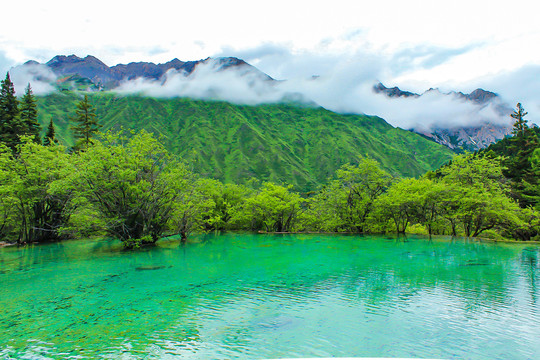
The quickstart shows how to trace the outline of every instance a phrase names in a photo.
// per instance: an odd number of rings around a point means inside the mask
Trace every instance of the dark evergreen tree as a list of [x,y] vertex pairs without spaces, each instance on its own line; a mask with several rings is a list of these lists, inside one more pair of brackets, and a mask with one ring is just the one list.
[[82,149],[86,148],[93,143],[92,138],[101,126],[97,121],[94,107],[90,103],[87,95],[85,95],[83,100],[78,103],[75,117],[72,119],[77,125],[71,127],[75,138],[78,140],[75,149]]
[[20,141],[18,137],[24,133],[24,127],[20,119],[19,112],[18,101],[15,95],[14,86],[10,78],[9,73],[7,73],[5,80],[1,81],[0,100],[0,140],[13,150],[15,150]]
[[24,127],[24,133],[30,136],[33,136],[35,142],[41,143],[40,135],[41,127],[38,122],[37,117],[37,111],[36,100],[32,92],[30,82],[27,87],[20,103],[20,116],[22,124]]
[[523,107],[522,107],[521,103],[517,103],[516,109],[514,111],[510,116],[515,119],[515,121],[513,125],[513,129],[512,133],[515,135],[522,136],[528,128],[527,122],[529,122],[524,118],[528,113],[529,112],[525,112]]
[[43,143],[46,146],[50,146],[58,143],[58,140],[56,139],[55,130],[52,118],[51,118],[50,122],[47,128],[47,131],[44,138]]

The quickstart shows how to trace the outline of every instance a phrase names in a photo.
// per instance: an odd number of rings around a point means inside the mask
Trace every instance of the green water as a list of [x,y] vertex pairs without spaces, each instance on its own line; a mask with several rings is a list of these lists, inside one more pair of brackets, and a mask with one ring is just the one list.
[[303,235],[259,235],[231,234],[196,237],[197,242],[182,246],[176,241],[162,241],[158,247],[132,252],[122,251],[119,243],[111,241],[84,240],[21,248],[0,248],[0,359],[119,359],[249,359],[315,357],[404,357],[460,359],[538,359],[540,352],[540,245],[489,244],[463,240],[410,238]]

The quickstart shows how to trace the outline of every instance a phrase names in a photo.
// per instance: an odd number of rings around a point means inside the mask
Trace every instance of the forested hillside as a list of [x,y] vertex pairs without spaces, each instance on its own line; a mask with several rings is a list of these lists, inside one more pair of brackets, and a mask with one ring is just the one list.
[[[138,131],[144,129],[159,136],[168,150],[181,156],[192,163],[197,173],[227,182],[243,183],[253,177],[263,181],[293,184],[297,190],[313,190],[333,176],[336,170],[345,163],[357,164],[360,156],[369,156],[378,161],[384,169],[393,175],[413,177],[437,168],[451,158],[452,152],[448,149],[413,133],[393,127],[378,117],[338,114],[321,108],[307,107],[291,104],[274,104],[254,106],[242,106],[223,102],[195,100],[183,98],[160,99],[138,96],[121,96],[108,92],[89,94],[90,101],[96,110],[98,121],[103,125],[102,130],[124,128]],[[74,92],[61,92],[38,98],[39,121],[44,129],[53,119],[58,138],[69,147],[73,142],[70,120],[82,95]]]

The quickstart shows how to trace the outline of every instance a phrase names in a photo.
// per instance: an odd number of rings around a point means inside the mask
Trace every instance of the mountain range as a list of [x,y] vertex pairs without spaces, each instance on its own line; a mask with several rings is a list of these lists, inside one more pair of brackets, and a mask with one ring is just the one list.
[[[269,88],[279,82],[255,67],[240,59],[233,57],[211,58],[193,61],[183,61],[176,59],[158,65],[151,62],[135,62],[110,66],[93,56],[89,55],[83,58],[73,55],[66,56],[58,55],[42,65],[32,60],[24,64],[44,66],[52,72],[56,78],[56,87],[63,91],[79,90],[92,91],[103,91],[120,89],[131,81],[142,80],[164,85],[170,75],[181,74],[188,78],[201,66],[210,66],[213,72],[222,73],[232,70],[241,76],[250,75],[249,86],[255,87],[254,81],[263,82]],[[431,140],[448,147],[456,152],[478,150],[510,134],[511,130],[511,122],[503,123],[488,118],[475,120],[468,125],[455,126],[451,120],[427,126],[413,126],[406,129],[417,133]],[[493,105],[498,118],[509,118],[512,109],[502,101],[497,94],[479,88],[468,94],[457,92],[442,93],[437,89],[430,89],[421,94],[402,90],[397,87],[387,87],[380,82],[373,87],[373,92],[391,99],[407,98],[418,99],[433,93],[471,104],[480,109]],[[280,98],[279,102],[294,102],[317,106],[312,101],[299,94],[292,93]],[[320,81],[317,77],[312,81]],[[211,96],[214,90],[209,90]]]
[[[511,134],[512,128],[510,121],[506,123],[494,122],[489,120],[479,121],[469,126],[445,126],[442,123],[435,127],[431,126],[426,130],[421,127],[408,129],[421,135],[431,139],[456,151],[475,151],[484,148],[497,141]],[[481,109],[492,105],[495,113],[501,117],[508,117],[512,113],[512,109],[500,99],[498,94],[479,88],[468,94],[457,92],[442,93],[437,89],[430,89],[422,94],[418,94],[410,91],[404,91],[397,87],[388,88],[380,82],[373,87],[373,91],[377,93],[393,99],[400,98],[420,98],[427,94],[432,95],[433,92],[443,96],[474,104]]]
[[[226,86],[233,75],[243,77],[249,86],[261,91],[281,83],[242,60],[234,57],[214,58],[186,62],[175,59],[162,64],[140,62],[108,66],[94,56],[81,57],[60,55],[43,64],[30,60],[23,67],[45,68],[50,76],[41,80],[53,82],[57,91],[38,97],[39,120],[44,129],[52,117],[60,140],[70,147],[74,142],[70,129],[75,108],[83,93],[89,96],[104,130],[115,129],[147,130],[156,134],[170,151],[181,156],[192,163],[196,172],[227,182],[245,182],[252,178],[291,184],[298,190],[306,191],[313,190],[327,181],[342,164],[357,162],[360,156],[369,156],[379,161],[384,169],[396,176],[414,177],[435,169],[450,160],[455,150],[482,148],[508,133],[507,129],[488,123],[478,127],[464,127],[457,129],[433,129],[429,132],[412,129],[403,130],[392,126],[378,116],[341,114],[324,109],[308,99],[293,94],[276,102],[254,105],[235,104],[230,102],[173,96],[159,97],[117,91],[130,83],[144,81],[158,86],[177,80],[176,75],[188,82],[204,69],[210,77],[222,75]],[[497,105],[498,112],[508,111],[495,93],[479,89],[470,94],[456,93],[441,94],[480,106]],[[391,99],[406,98],[420,98],[438,90],[431,89],[421,95],[378,84],[372,90],[377,94]]]
[[264,79],[272,80],[269,76],[261,72],[241,59],[231,57],[214,59],[210,58],[202,60],[184,62],[177,59],[161,64],[156,64],[149,62],[134,62],[127,64],[120,64],[110,67],[94,56],[89,55],[83,58],[73,55],[66,56],[59,55],[54,57],[45,64],[41,64],[32,60],[25,63],[25,65],[44,65],[48,67],[58,78],[57,82],[60,84],[76,80],[85,79],[89,80],[90,90],[109,90],[117,87],[124,82],[140,78],[158,80],[164,77],[167,72],[172,70],[183,73],[187,75],[191,74],[198,65],[211,63],[217,71],[225,70],[229,68],[243,69],[254,72],[259,72]]

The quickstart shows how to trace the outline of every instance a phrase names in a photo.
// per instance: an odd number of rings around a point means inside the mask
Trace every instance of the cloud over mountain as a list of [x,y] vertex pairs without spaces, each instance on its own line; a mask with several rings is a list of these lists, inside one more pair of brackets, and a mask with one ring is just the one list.
[[[378,115],[393,125],[406,129],[412,128],[422,131],[480,126],[486,122],[508,126],[511,118],[501,110],[502,99],[480,104],[462,97],[437,91],[429,91],[418,97],[392,98],[373,91],[373,86],[380,79],[388,78],[388,62],[397,61],[366,53],[358,53],[352,57],[321,56],[311,53],[293,54],[282,47],[270,44],[265,47],[240,52],[258,66],[254,67],[238,58],[223,57],[190,62],[174,60],[165,64],[139,63],[109,67],[90,56],[85,58],[57,57],[46,66],[35,63],[28,63],[12,70],[14,81],[21,88],[30,80],[36,93],[41,94],[52,90],[50,83],[56,74],[66,74],[66,70],[58,65],[58,61],[68,61],[70,66],[77,69],[87,61],[100,70],[95,75],[83,73],[97,83],[103,84],[101,78],[106,78],[120,95],[137,93],[155,97],[187,97],[228,101],[238,104],[254,104],[288,101],[293,101],[319,105],[336,112]],[[289,73],[298,74],[283,80],[273,80]],[[281,64],[279,69],[268,64]],[[501,86],[506,86],[502,77]],[[259,71],[260,66],[266,72]],[[323,73],[314,73],[317,69]],[[407,57],[415,57],[409,53]]]

